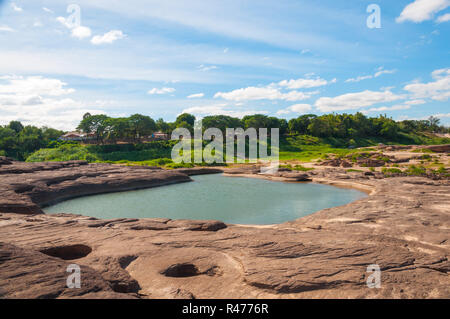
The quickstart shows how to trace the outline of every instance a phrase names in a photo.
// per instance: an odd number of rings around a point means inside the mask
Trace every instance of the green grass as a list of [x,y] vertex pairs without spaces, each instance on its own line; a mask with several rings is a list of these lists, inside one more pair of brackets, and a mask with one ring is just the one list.
[[[176,141],[159,141],[150,143],[138,144],[98,145],[91,145],[69,144],[47,149],[42,149],[30,155],[27,159],[28,162],[55,161],[80,160],[86,160],[89,162],[96,162],[117,163],[135,165],[162,166],[166,166],[173,163],[166,163],[152,162],[153,160],[170,159],[173,146],[178,142]],[[343,158],[353,153],[352,161],[356,159],[362,151],[357,149],[349,149],[349,146],[356,147],[366,147],[363,152],[373,151],[377,150],[369,147],[378,145],[379,143],[390,144],[441,144],[450,143],[450,139],[432,137],[422,134],[411,135],[401,133],[396,141],[389,141],[379,138],[359,138],[349,139],[327,138],[321,138],[305,135],[296,135],[284,136],[280,138],[280,161],[291,161],[308,162],[321,159],[325,160],[331,157],[336,157]],[[208,144],[204,141],[204,145]],[[385,157],[384,160],[389,161]]]
[[384,168],[386,167],[382,168],[382,173],[387,177],[389,177],[397,174],[401,174],[404,172],[400,169],[396,168]]
[[281,168],[286,168],[292,171],[303,171],[305,172],[314,170],[314,168],[308,168],[301,165],[297,165],[293,166],[289,164],[290,165],[280,165]]
[[26,161],[29,162],[35,162],[58,161],[83,160],[90,162],[95,162],[100,159],[94,154],[90,153],[86,147],[80,145],[74,144],[69,144],[67,145],[63,145],[57,148],[47,149],[41,149],[28,157]]

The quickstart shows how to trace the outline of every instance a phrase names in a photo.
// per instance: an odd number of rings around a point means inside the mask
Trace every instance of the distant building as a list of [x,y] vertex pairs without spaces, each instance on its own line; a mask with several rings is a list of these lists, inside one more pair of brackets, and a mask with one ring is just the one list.
[[74,132],[70,132],[63,135],[59,138],[59,140],[66,141],[81,141],[92,140],[96,139],[96,134],[94,133],[86,133]]
[[152,134],[152,139],[157,140],[169,140],[169,135],[165,133],[161,132],[156,132]]

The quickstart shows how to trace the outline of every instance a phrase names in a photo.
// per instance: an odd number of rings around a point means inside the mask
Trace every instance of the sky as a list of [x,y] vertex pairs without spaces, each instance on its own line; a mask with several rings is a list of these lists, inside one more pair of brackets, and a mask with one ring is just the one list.
[[20,0],[10,1],[0,0],[0,125],[16,119],[28,124],[71,130],[76,127],[84,113],[126,116],[137,113],[172,121],[181,113],[188,112],[199,117],[221,114],[239,117],[255,113],[289,119],[305,114],[350,113],[362,112],[371,117],[386,114],[396,120],[419,119],[438,116],[443,124],[450,125],[450,36],[450,0],[350,0],[346,1],[324,0],[225,0],[158,0],[74,0]]

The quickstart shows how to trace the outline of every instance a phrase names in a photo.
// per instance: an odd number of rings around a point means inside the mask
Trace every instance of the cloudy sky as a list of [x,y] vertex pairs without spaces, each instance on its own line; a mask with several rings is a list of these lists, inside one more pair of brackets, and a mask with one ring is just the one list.
[[[241,117],[247,114],[261,113],[289,119],[307,113],[321,114],[330,112],[353,113],[360,111],[372,116],[387,114],[395,119],[419,119],[438,114],[444,124],[450,125],[450,36],[450,0],[352,0],[346,1],[324,0],[220,0],[126,0],[22,0],[10,1],[0,0],[0,125],[17,118],[27,124],[45,125],[68,130],[73,129],[85,112],[122,116],[140,113],[172,121],[182,112],[190,112],[200,117],[213,114],[223,114]],[[369,28],[367,7],[375,2],[381,10],[381,28]],[[78,21],[76,6],[68,7],[72,3],[82,9]]]

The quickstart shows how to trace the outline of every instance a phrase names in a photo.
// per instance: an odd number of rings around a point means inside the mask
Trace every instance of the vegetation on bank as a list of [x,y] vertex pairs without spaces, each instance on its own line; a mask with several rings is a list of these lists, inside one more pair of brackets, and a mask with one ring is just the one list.
[[[321,158],[326,159],[329,153],[342,156],[355,152],[355,148],[375,146],[380,143],[387,144],[450,144],[450,139],[437,137],[433,132],[449,132],[448,128],[439,125],[439,120],[432,117],[428,120],[420,121],[405,121],[397,122],[384,116],[369,118],[360,113],[352,114],[303,115],[289,121],[263,115],[246,116],[241,119],[225,116],[208,116],[202,119],[202,130],[215,127],[225,132],[226,128],[270,128],[280,128],[280,160],[288,160],[309,161]],[[44,127],[24,126],[19,122],[15,121],[5,126],[0,126],[0,156],[7,156],[19,160],[26,160],[31,162],[46,161],[84,160],[91,162],[116,162],[120,161],[141,162],[171,157],[171,150],[177,141],[160,141],[144,143],[140,140],[157,130],[170,134],[174,128],[183,127],[193,131],[196,118],[189,114],[182,114],[172,123],[167,123],[162,119],[155,121],[149,117],[138,114],[125,118],[111,118],[105,115],[97,115],[85,114],[78,128],[85,133],[95,133],[97,140],[96,145],[84,145],[79,143],[58,141],[58,139],[64,132]]]

